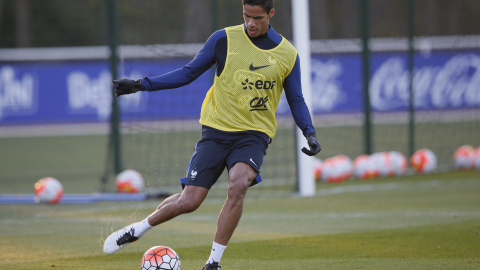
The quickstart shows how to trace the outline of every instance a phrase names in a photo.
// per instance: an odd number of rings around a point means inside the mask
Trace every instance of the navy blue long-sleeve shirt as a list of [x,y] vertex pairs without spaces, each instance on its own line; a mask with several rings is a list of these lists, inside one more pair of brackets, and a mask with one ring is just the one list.
[[[216,63],[216,73],[218,77],[223,71],[225,65],[228,45],[226,31],[223,29],[217,31],[210,36],[204,46],[191,62],[181,68],[159,76],[150,78],[146,77],[141,80],[142,86],[142,90],[149,91],[154,91],[181,87],[192,82]],[[285,79],[283,84],[286,98],[297,126],[302,130],[304,136],[315,132],[311,119],[308,108],[305,103],[302,92],[301,81],[300,59],[297,54],[296,61],[292,70]],[[275,31],[272,26],[264,35],[254,38],[250,37],[251,41],[258,47],[265,50],[273,49],[281,42],[282,36]]]

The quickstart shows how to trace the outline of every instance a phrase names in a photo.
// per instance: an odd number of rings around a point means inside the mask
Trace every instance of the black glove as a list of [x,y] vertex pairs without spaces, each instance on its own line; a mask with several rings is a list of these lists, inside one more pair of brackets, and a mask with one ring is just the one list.
[[308,149],[304,147],[302,148],[302,152],[309,156],[313,156],[320,152],[321,150],[321,146],[319,142],[316,137],[316,134],[314,133],[309,133],[307,136],[307,141],[310,149]]
[[133,80],[126,78],[120,78],[122,79],[114,80],[112,82],[115,89],[115,94],[117,97],[121,95],[135,93],[142,90],[141,84],[141,80]]

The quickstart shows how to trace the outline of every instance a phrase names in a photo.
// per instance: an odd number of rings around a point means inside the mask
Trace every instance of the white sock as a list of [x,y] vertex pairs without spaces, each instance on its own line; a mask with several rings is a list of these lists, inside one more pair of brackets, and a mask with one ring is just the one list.
[[139,222],[134,224],[133,227],[135,230],[135,235],[133,236],[139,237],[143,236],[146,232],[152,228],[154,227],[150,225],[148,221],[148,217],[142,221]]
[[210,263],[215,262],[219,263],[226,247],[227,246],[224,246],[215,242],[213,242],[211,253],[209,259],[207,260],[207,264]]

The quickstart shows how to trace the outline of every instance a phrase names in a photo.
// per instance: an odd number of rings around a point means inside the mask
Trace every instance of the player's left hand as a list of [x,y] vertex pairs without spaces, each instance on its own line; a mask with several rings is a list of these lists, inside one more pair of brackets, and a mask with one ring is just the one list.
[[320,152],[321,150],[321,146],[319,142],[316,137],[315,133],[311,133],[307,135],[307,142],[308,144],[310,149],[308,149],[305,147],[302,148],[302,152],[309,156],[313,156]]
[[112,82],[115,89],[115,93],[118,98],[121,95],[130,94],[135,93],[142,90],[141,81],[139,80],[134,80],[126,78],[120,78],[122,79],[113,80]]

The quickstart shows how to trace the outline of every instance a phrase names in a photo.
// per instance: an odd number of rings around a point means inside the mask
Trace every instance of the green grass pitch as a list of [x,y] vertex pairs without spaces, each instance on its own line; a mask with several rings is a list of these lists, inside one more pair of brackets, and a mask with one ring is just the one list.
[[[448,173],[380,179],[368,181],[350,181],[338,184],[318,184],[317,196],[306,198],[281,195],[258,196],[262,189],[252,188],[247,195],[243,217],[221,261],[222,269],[475,269],[480,269],[480,171],[458,171]],[[139,202],[103,202],[87,205],[0,205],[0,269],[138,269],[143,252],[154,245],[166,245],[176,250],[180,257],[183,269],[201,269],[208,257],[215,229],[217,216],[224,200],[224,192],[215,191],[196,212],[178,218],[154,228],[141,239],[113,255],[104,255],[102,251],[103,241],[109,233],[146,216],[159,204],[159,199]]]

